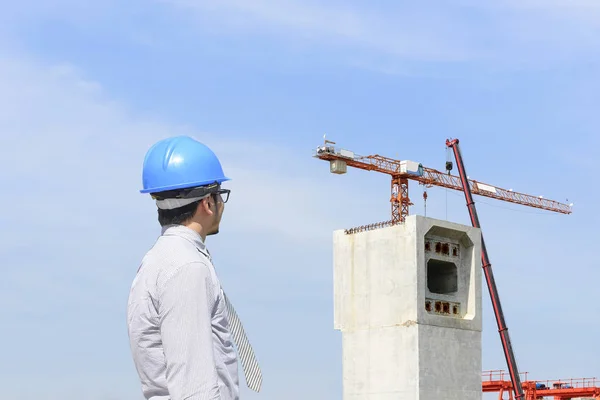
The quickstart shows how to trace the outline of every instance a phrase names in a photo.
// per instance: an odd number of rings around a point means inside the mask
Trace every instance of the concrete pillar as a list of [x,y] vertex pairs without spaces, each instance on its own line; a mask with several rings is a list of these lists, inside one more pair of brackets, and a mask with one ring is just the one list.
[[343,354],[343,400],[482,400],[481,373],[481,267],[480,230],[467,226],[414,215],[408,217],[404,224],[346,235],[343,230],[334,232],[334,327],[342,332]]

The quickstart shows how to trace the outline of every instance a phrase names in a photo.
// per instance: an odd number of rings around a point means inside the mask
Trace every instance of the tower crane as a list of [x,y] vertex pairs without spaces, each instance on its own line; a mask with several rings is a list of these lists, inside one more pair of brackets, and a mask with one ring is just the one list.
[[[446,164],[447,174],[431,168],[424,167],[419,163],[413,161],[393,159],[376,154],[364,156],[357,155],[352,151],[336,148],[335,142],[325,139],[322,146],[317,147],[314,157],[330,162],[330,172],[336,174],[346,174],[348,166],[369,171],[375,171],[391,175],[391,219],[388,223],[392,225],[403,222],[409,214],[409,207],[413,204],[409,197],[409,180],[417,181],[427,187],[436,186],[443,187],[463,192],[463,188],[460,177],[449,174],[453,164],[447,160]],[[538,196],[529,195],[468,179],[473,194],[559,213],[568,214],[572,213],[572,206]]]
[[[459,177],[451,175],[452,163],[447,160],[446,165],[447,175],[434,169],[424,167],[420,164],[412,161],[401,161],[378,155],[358,156],[351,151],[335,148],[335,142],[325,140],[324,145],[317,148],[315,157],[330,162],[330,172],[338,174],[347,173],[347,166],[390,174],[392,178],[391,185],[391,192],[392,218],[389,224],[393,225],[404,222],[411,204],[408,194],[408,179],[415,180],[422,184],[429,186],[435,185],[452,189],[463,191],[473,226],[480,229],[479,220],[472,196],[474,194],[528,206],[570,215],[572,206],[534,196],[515,192],[468,179],[457,139],[445,141],[447,148],[452,149],[459,169]],[[514,391],[517,399],[525,400],[525,395],[510,340],[484,239],[482,234],[481,241],[481,258],[487,284],[511,380],[510,388]],[[375,224],[365,228],[377,227],[381,224]]]

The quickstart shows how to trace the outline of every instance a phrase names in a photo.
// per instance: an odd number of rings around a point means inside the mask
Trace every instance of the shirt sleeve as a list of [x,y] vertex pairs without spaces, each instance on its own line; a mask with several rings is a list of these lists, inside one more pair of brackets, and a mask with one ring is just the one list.
[[166,377],[171,400],[211,400],[220,398],[217,373],[214,360],[214,350],[212,338],[211,313],[215,300],[208,268],[204,263],[194,262],[181,267],[165,284],[159,296],[159,315],[163,347],[166,363]]

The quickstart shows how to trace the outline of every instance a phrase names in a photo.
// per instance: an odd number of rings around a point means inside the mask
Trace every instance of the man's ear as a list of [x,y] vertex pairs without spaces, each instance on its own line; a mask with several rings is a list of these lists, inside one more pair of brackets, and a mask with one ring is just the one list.
[[201,212],[207,215],[211,215],[215,212],[211,209],[212,207],[211,201],[212,199],[210,196],[200,200],[197,211]]

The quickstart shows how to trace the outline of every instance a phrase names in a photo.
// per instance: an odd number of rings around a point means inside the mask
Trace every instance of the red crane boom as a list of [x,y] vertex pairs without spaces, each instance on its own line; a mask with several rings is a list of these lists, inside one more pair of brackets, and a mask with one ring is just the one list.
[[[495,316],[503,348],[511,379],[512,387],[518,400],[523,400],[524,394],[517,365],[504,316],[498,292],[484,238],[483,233],[481,233],[481,254],[482,266],[490,295]],[[453,150],[458,167],[464,193],[473,227],[477,228],[481,228],[477,212],[467,178],[467,174],[459,147],[459,139],[445,141],[447,146]]]

